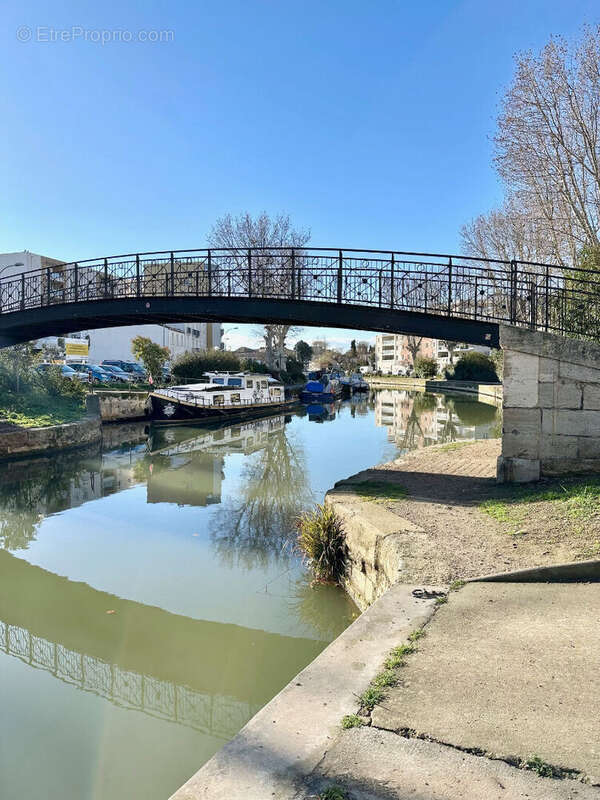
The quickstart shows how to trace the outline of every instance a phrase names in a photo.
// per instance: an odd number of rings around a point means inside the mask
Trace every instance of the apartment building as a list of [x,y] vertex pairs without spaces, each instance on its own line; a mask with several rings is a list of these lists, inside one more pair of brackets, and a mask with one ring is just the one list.
[[[403,375],[412,370],[413,366],[412,345],[419,343],[418,356],[433,358],[437,360],[440,372],[451,363],[450,352],[446,341],[436,339],[424,338],[402,334],[377,334],[375,345],[375,369],[383,374],[398,375]],[[489,354],[490,348],[462,343],[457,343],[452,352],[452,362],[454,363],[466,352],[473,350]]]

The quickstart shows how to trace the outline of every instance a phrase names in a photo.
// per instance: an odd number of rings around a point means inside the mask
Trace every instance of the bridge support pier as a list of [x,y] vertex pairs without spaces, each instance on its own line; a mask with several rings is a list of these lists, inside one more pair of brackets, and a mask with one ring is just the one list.
[[504,353],[502,455],[498,458],[497,477],[499,482],[527,482],[537,480],[543,476],[600,471],[600,345],[527,329],[500,325],[500,344]]

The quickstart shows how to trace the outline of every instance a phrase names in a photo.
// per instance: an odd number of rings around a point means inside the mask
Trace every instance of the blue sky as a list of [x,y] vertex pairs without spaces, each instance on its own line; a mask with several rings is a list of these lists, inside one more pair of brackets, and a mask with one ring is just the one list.
[[[3,135],[0,140],[3,190],[0,195],[1,251],[27,249],[67,260],[143,250],[202,247],[214,218],[228,212],[286,211],[299,226],[311,228],[313,245],[457,252],[461,224],[500,201],[502,193],[491,164],[491,143],[499,100],[511,77],[515,51],[540,48],[551,34],[575,35],[583,24],[600,20],[597,0],[508,0],[497,2],[434,0],[428,3],[352,0],[245,0],[101,2],[4,2],[2,6]],[[166,42],[95,42],[101,31],[171,31]],[[230,343],[251,342],[257,326],[231,328]],[[325,335],[332,342],[348,341],[353,335],[321,329],[305,332],[304,339]],[[53,29],[77,37],[70,41],[50,41]]]

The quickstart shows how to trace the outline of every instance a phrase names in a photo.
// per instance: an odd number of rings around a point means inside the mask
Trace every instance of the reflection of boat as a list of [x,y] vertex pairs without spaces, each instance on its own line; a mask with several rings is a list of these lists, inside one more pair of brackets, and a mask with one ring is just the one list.
[[307,405],[307,412],[310,421],[322,423],[322,422],[334,420],[336,416],[335,406],[332,402],[331,404],[311,404]]
[[284,385],[267,374],[239,373],[214,373],[206,373],[207,380],[201,383],[176,386],[158,390],[151,394],[153,417],[160,422],[187,421],[196,419],[208,421],[223,418],[245,419],[284,409],[293,405],[295,400],[286,401]]
[[320,402],[331,402],[341,396],[342,392],[342,385],[338,379],[327,373],[312,372],[308,375],[309,379],[299,397],[303,403]]

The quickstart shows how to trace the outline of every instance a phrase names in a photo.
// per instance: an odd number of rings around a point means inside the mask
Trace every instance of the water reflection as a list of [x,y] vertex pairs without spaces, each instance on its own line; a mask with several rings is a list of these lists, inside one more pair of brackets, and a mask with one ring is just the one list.
[[387,428],[389,441],[394,442],[402,453],[436,444],[440,444],[460,440],[493,438],[500,435],[500,411],[495,405],[482,403],[458,396],[437,395],[415,392],[387,390],[376,390],[374,394],[376,425]]

